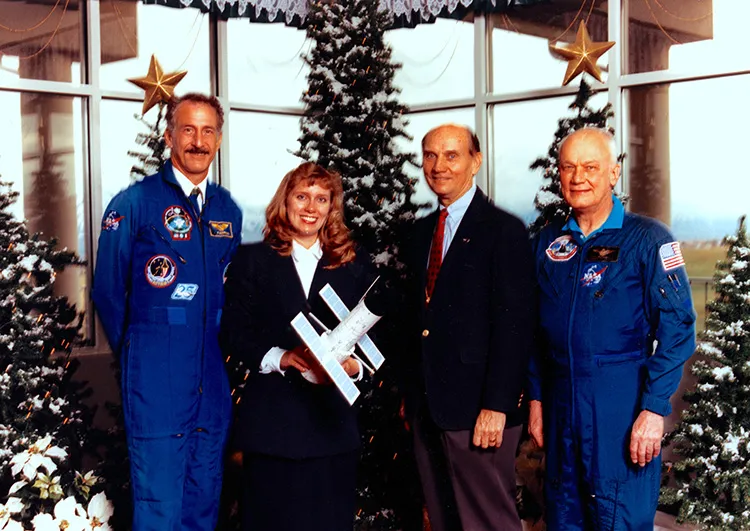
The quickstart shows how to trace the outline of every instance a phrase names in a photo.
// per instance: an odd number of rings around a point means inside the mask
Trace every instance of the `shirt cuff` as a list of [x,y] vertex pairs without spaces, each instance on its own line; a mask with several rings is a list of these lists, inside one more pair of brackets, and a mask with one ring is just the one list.
[[286,371],[285,371],[280,368],[281,359],[286,351],[278,347],[272,347],[265,355],[262,360],[260,366],[260,373],[265,374],[270,374],[274,372],[277,372],[284,376]]
[[658,398],[652,395],[644,394],[641,400],[641,409],[650,411],[659,415],[666,417],[671,413],[672,409],[670,402],[671,401]]
[[358,373],[355,377],[351,377],[353,382],[358,382],[362,380],[363,376],[363,367],[362,363],[358,360],[354,360],[357,364],[359,369]]

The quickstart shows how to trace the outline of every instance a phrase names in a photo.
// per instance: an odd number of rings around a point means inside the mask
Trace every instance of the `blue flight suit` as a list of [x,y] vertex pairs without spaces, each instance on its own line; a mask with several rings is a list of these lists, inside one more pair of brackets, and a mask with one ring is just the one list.
[[242,213],[227,191],[214,183],[208,183],[202,213],[198,213],[180,188],[169,161],[162,171],[128,187],[112,199],[103,216],[92,295],[112,349],[121,364],[121,392],[130,459],[134,501],[134,531],[213,530],[217,520],[225,444],[231,416],[230,388],[218,342],[218,330],[224,298],[223,287],[224,273],[240,241]]
[[652,531],[660,486],[661,458],[657,458],[643,468],[631,463],[629,447],[632,425],[643,409],[665,416],[671,412],[670,397],[679,386],[683,365],[695,350],[695,319],[689,283],[679,247],[668,230],[657,221],[625,212],[622,204],[615,196],[613,209],[603,226],[584,238],[572,215],[563,226],[553,224],[544,228],[534,241],[540,295],[541,347],[530,363],[529,399],[543,401],[545,447],[547,451],[545,488],[548,530],[605,530]]

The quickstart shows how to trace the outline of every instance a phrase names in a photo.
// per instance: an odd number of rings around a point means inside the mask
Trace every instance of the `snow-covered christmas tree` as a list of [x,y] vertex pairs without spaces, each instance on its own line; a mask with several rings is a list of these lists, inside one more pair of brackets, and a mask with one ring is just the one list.
[[130,176],[133,181],[138,181],[159,171],[168,159],[168,150],[164,136],[166,125],[166,118],[167,104],[161,101],[158,105],[158,112],[155,122],[149,122],[144,115],[135,114],[134,118],[140,122],[146,128],[146,132],[139,132],[136,137],[136,143],[143,148],[128,151],[128,155],[138,161],[132,166]]
[[79,341],[81,317],[65,297],[56,296],[53,289],[57,274],[66,267],[80,263],[73,253],[56,249],[56,243],[28,233],[25,225],[12,217],[7,208],[19,197],[8,182],[0,184],[0,530],[60,529],[64,519],[72,530],[79,524],[108,529],[106,524],[112,508],[103,494],[93,495],[100,487],[94,473],[80,473],[84,453],[91,448],[91,411],[80,402],[88,393],[87,385],[72,381],[77,363],[69,357],[73,346]]
[[307,92],[303,96],[305,114],[301,121],[300,157],[337,170],[343,177],[347,220],[359,243],[368,249],[379,266],[397,267],[398,248],[393,236],[399,225],[414,219],[418,206],[411,203],[415,181],[404,172],[407,164],[415,165],[414,154],[399,150],[399,140],[411,140],[405,129],[407,122],[403,115],[409,109],[398,102],[399,89],[394,86],[394,74],[401,65],[391,61],[392,52],[383,37],[391,21],[389,13],[378,10],[378,3],[366,0],[342,0],[334,3],[322,2],[311,5],[307,35],[315,43],[304,59],[310,67]]
[[[546,156],[538,158],[530,165],[530,169],[535,170],[540,169],[543,173],[544,183],[536,195],[534,205],[539,214],[536,220],[530,224],[529,228],[532,236],[536,234],[547,224],[557,220],[563,220],[568,216],[570,209],[563,200],[560,186],[559,163],[559,149],[561,141],[568,135],[576,130],[588,127],[606,128],[608,119],[615,116],[609,103],[597,111],[588,104],[594,93],[590,86],[582,79],[579,90],[569,108],[575,115],[559,119],[553,142],[549,146]],[[609,132],[613,132],[613,128],[609,128]]]
[[701,357],[692,365],[692,373],[697,379],[696,388],[685,394],[684,399],[689,404],[676,427],[666,438],[680,459],[667,465],[668,473],[675,485],[663,489],[661,502],[679,509],[678,520],[698,523],[701,529],[726,530],[750,529],[750,386],[750,266],[750,246],[743,217],[735,234],[724,239],[728,247],[726,259],[719,262],[714,277],[717,297],[707,305],[706,328],[696,351]]
[[[398,101],[399,90],[394,86],[394,76],[400,65],[393,62],[391,49],[384,40],[385,31],[391,23],[390,14],[378,10],[379,3],[368,0],[338,0],[334,2],[316,2],[311,5],[306,33],[314,45],[304,59],[310,68],[307,91],[303,96],[305,113],[302,119],[299,156],[338,171],[343,177],[347,224],[353,231],[357,242],[369,252],[377,266],[391,272],[400,270],[398,237],[404,226],[414,220],[419,206],[412,203],[415,181],[404,172],[408,164],[415,165],[415,156],[398,148],[409,140],[404,116],[408,109]],[[409,458],[409,438],[398,415],[400,397],[396,388],[392,362],[387,362],[373,377],[371,388],[360,401],[363,448],[359,476],[357,530],[410,529],[410,519],[421,523],[421,509],[416,473]],[[388,353],[387,331],[381,329],[377,335],[380,348]]]

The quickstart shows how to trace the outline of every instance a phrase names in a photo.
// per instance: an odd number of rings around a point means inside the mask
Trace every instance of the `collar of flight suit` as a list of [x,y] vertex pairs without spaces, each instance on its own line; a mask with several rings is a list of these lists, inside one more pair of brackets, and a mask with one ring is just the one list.
[[572,214],[568,218],[562,228],[563,232],[571,232],[575,234],[576,238],[582,242],[587,240],[604,230],[611,229],[621,229],[623,225],[625,212],[624,207],[620,199],[613,194],[612,197],[613,203],[613,207],[608,217],[603,225],[585,237],[577,222]]

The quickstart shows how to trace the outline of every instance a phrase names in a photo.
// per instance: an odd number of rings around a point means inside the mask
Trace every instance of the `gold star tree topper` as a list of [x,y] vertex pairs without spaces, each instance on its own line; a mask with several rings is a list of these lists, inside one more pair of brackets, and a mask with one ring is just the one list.
[[550,44],[550,50],[561,56],[568,61],[568,65],[563,83],[563,87],[583,72],[587,72],[600,82],[602,81],[600,68],[597,65],[597,60],[612,47],[615,45],[615,41],[603,42],[593,42],[590,37],[584,22],[581,21],[577,33],[575,42],[564,47]]
[[152,54],[148,74],[144,77],[127,79],[128,81],[145,90],[144,102],[143,107],[142,114],[146,114],[151,108],[160,102],[168,103],[174,96],[175,87],[184,77],[188,71],[181,71],[165,74],[158,60]]

